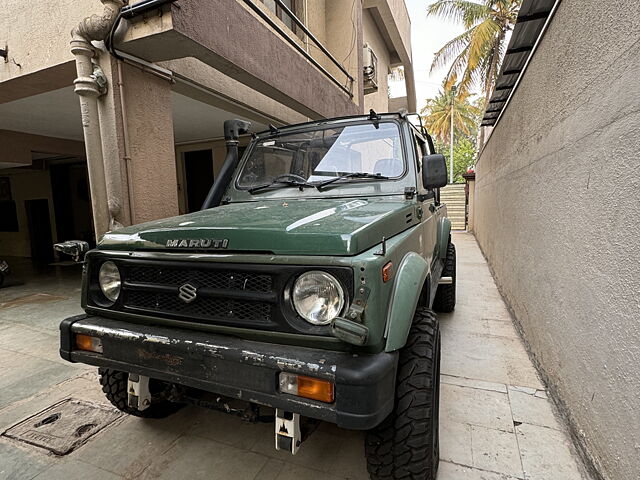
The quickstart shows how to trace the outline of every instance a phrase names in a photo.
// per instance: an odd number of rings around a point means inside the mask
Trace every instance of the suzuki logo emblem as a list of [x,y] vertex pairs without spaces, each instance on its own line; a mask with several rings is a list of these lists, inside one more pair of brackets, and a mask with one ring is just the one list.
[[180,286],[178,290],[179,294],[178,296],[183,302],[187,303],[191,303],[196,299],[197,295],[197,289],[193,284],[187,283],[181,286]]

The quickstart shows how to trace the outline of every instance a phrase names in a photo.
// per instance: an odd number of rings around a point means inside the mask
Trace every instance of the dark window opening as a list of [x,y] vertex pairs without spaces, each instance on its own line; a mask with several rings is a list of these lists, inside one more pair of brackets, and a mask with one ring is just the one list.
[[[293,19],[275,0],[262,0],[262,1],[268,9],[275,13],[278,18],[292,31],[302,39],[302,31],[298,28]],[[299,19],[301,13],[298,9],[297,0],[283,0],[282,3],[285,4]]]

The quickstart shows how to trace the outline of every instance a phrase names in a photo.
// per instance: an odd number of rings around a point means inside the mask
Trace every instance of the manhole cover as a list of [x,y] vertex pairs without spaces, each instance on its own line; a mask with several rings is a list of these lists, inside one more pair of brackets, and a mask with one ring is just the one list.
[[83,444],[93,435],[123,415],[117,410],[83,401],[74,399],[66,399],[19,423],[6,430],[2,435],[28,444],[44,448],[59,456],[68,454]]

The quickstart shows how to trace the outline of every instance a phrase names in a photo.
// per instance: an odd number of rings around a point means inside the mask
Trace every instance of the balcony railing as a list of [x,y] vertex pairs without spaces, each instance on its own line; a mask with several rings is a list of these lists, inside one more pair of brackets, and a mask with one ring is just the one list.
[[353,98],[353,84],[355,80],[344,67],[312,33],[287,5],[281,0],[273,0],[278,6],[308,38],[329,60],[338,70],[344,74],[345,78],[344,84],[341,82],[314,58],[298,43],[299,41],[290,34],[283,28],[253,0],[244,0],[245,3],[285,40],[290,44],[312,64],[351,98]]

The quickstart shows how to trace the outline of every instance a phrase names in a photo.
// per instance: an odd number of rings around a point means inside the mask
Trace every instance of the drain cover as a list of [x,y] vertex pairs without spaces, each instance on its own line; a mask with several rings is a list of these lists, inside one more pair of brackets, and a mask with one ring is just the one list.
[[19,423],[6,430],[2,435],[25,443],[47,449],[53,453],[60,456],[68,454],[86,442],[93,435],[123,415],[115,409],[75,399],[66,399]]

